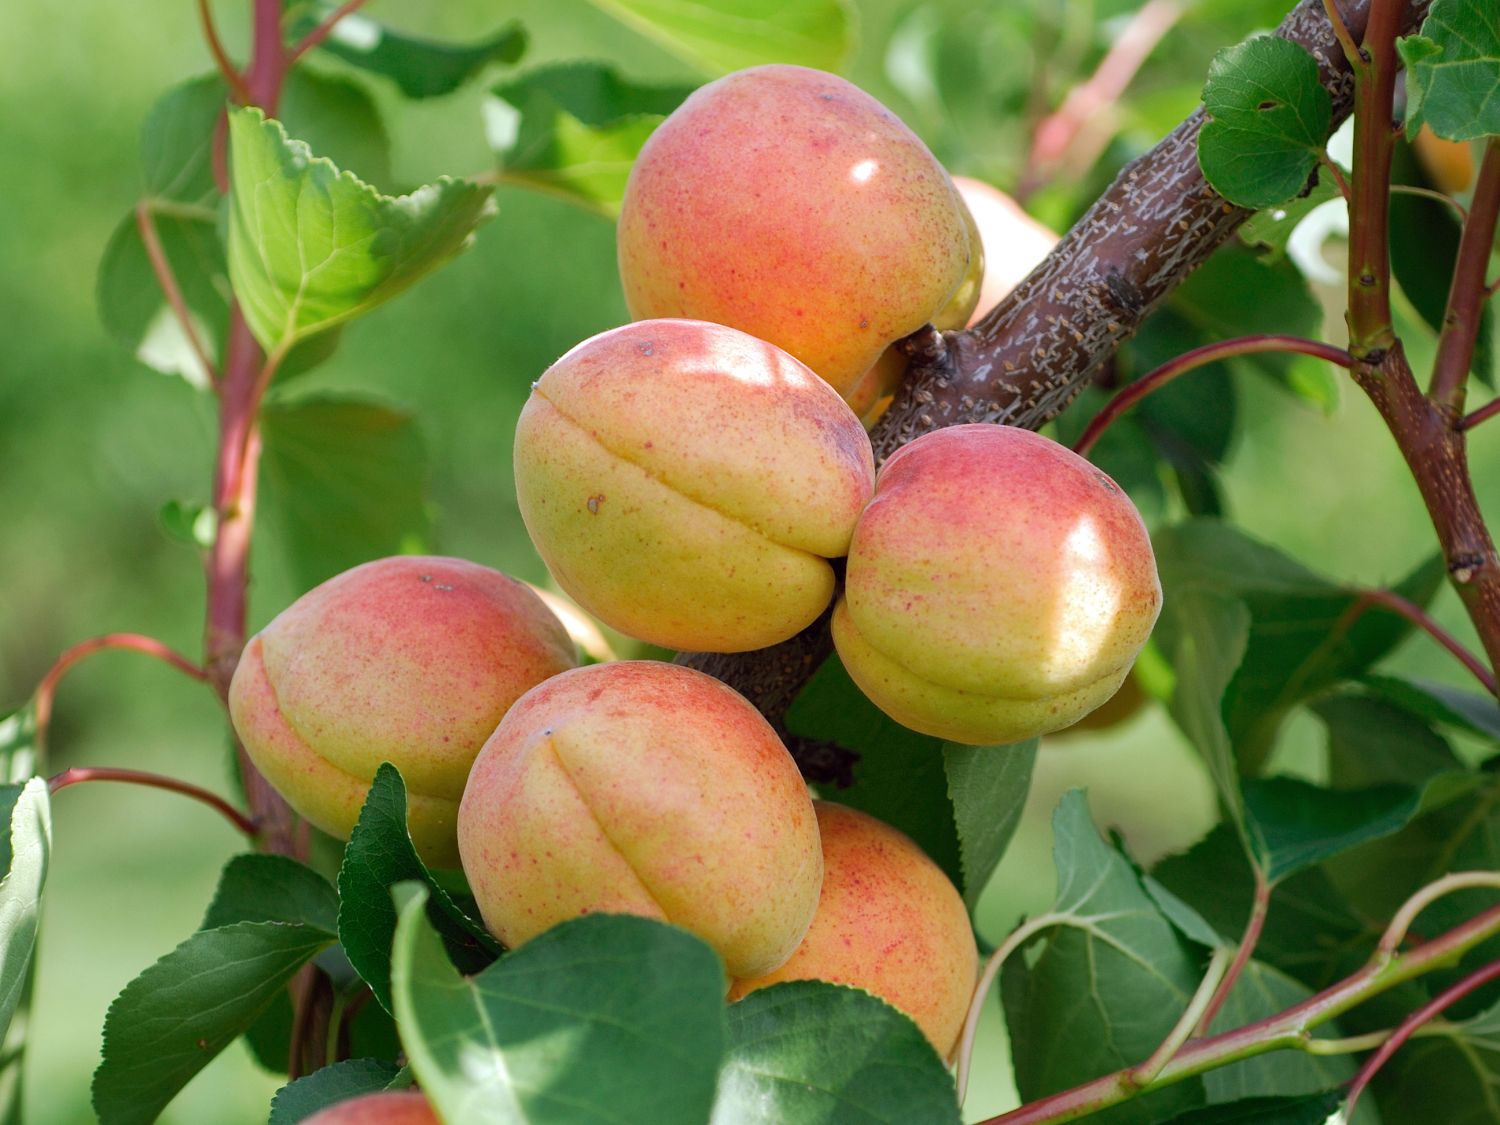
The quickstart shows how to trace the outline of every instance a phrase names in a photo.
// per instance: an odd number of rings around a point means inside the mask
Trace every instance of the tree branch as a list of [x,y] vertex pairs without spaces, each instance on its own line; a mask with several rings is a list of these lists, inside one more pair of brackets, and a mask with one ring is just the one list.
[[1487,142],[1468,216],[1465,220],[1428,394],[1434,402],[1456,414],[1462,412],[1465,395],[1464,391],[1480,331],[1483,306],[1488,296],[1486,277],[1500,211],[1500,139],[1492,138]]
[[[1500,667],[1500,557],[1484,520],[1472,483],[1464,434],[1451,410],[1425,397],[1417,386],[1399,340],[1385,352],[1374,352],[1355,368],[1354,378],[1382,416],[1408,466],[1433,523],[1450,578],[1480,638],[1491,668]],[[1493,685],[1493,676],[1480,676]]]
[[[1197,164],[1196,139],[1207,118],[1200,108],[1144,156],[1132,162],[1026,280],[971,330],[942,335],[930,330],[911,342],[916,354],[897,399],[871,434],[878,461],[923,433],[950,425],[975,422],[1003,423],[1036,429],[1060,413],[1186,276],[1230,236],[1252,212],[1231,205],[1208,186]],[[800,635],[771,649],[739,654],[683,654],[678,661],[721,678],[742,693],[779,729],[791,700],[832,649],[825,618]],[[1321,0],[1302,0],[1279,27],[1276,34],[1305,46],[1319,63],[1320,77],[1333,98],[1332,128],[1342,123],[1352,108],[1353,82],[1349,64],[1329,24]],[[1352,34],[1364,34],[1370,2],[1350,4],[1343,14]],[[1428,10],[1428,0],[1403,4],[1401,30],[1415,30]]]

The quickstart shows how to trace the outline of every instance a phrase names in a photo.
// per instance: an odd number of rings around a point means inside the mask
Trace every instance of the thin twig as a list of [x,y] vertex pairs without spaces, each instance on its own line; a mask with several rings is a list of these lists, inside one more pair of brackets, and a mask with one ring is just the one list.
[[1480,332],[1487,274],[1497,223],[1500,218],[1500,138],[1491,138],[1486,146],[1472,198],[1469,216],[1464,225],[1454,269],[1427,396],[1440,406],[1458,412],[1462,410],[1465,388]]
[[210,386],[217,390],[219,383],[218,370],[197,330],[160,239],[149,200],[141,200],[135,208],[136,222],[156,279],[204,371]]
[[1205,1017],[1207,1008],[1218,994],[1230,965],[1231,953],[1226,947],[1214,951],[1204,976],[1181,1016],[1162,1042],[1147,1060],[1131,1071],[1132,1080],[1141,1086],[1149,1085],[1190,1038]]
[[1500,889],[1500,872],[1480,870],[1450,874],[1422,887],[1407,900],[1393,917],[1377,946],[1379,952],[1392,955],[1399,949],[1415,919],[1434,901],[1458,890],[1481,888]]
[[1469,430],[1500,413],[1500,395],[1484,406],[1467,415],[1456,423],[1456,428],[1463,432]]
[[288,62],[294,63],[309,51],[315,48],[327,39],[339,21],[362,6],[367,0],[347,0],[331,13],[316,27],[291,49]]
[[1346,633],[1363,614],[1377,605],[1403,617],[1434,639],[1460,662],[1481,684],[1492,697],[1498,694],[1495,675],[1481,661],[1420,607],[1393,591],[1381,589],[1364,590],[1333,626],[1330,635],[1338,637]]
[[1271,883],[1257,865],[1254,872],[1255,884],[1251,912],[1233,960],[1204,1009],[1196,1027],[1196,1035],[1206,1035],[1208,1030],[1231,993],[1241,973],[1250,960],[1259,941],[1270,906]]
[[1069,91],[1060,107],[1040,121],[1035,129],[1028,161],[1017,192],[1020,199],[1055,177],[1060,169],[1067,168],[1074,175],[1091,166],[1105,146],[1112,131],[1112,110],[1155,47],[1182,15],[1183,5],[1177,0],[1148,0],[1132,17],[1089,78]]
[[142,634],[124,633],[110,633],[86,640],[72,646],[61,654],[39,683],[33,697],[35,713],[35,738],[39,745],[44,744],[58,684],[68,671],[86,657],[94,653],[107,650],[135,651],[165,662],[200,682],[208,680],[206,670],[154,638]]
[[1352,201],[1352,192],[1343,171],[1335,161],[1324,151],[1319,154],[1320,163],[1330,174],[1341,195],[1346,202]]
[[243,105],[253,104],[253,99],[242,75],[229,58],[218,35],[209,5],[209,0],[198,0],[198,9],[206,42],[221,76],[225,82],[235,100]]
[[1109,425],[1143,397],[1181,375],[1210,363],[1243,355],[1263,353],[1282,353],[1303,354],[1323,359],[1347,369],[1353,366],[1353,360],[1344,350],[1322,342],[1289,335],[1259,335],[1231,339],[1195,348],[1165,363],[1120,391],[1091,421],[1073,447],[1076,453],[1085,457]]
[[976,985],[957,1050],[956,1088],[960,1106],[965,1099],[971,1067],[971,1061],[978,1024],[984,1002],[994,981],[1007,958],[1035,935],[1052,926],[1065,923],[1069,916],[1052,913],[1046,913],[1029,920],[1013,931],[989,957]]
[[1357,73],[1363,69],[1366,60],[1354,40],[1339,8],[1337,0],[1322,0],[1334,34],[1351,66]]
[[1491,981],[1500,978],[1500,960],[1496,960],[1463,978],[1418,1009],[1403,1021],[1371,1058],[1364,1063],[1352,1081],[1345,1107],[1345,1120],[1352,1120],[1354,1107],[1361,1093],[1385,1063],[1417,1030],[1454,1003]]
[[1414,185],[1393,183],[1389,186],[1392,193],[1424,198],[1447,205],[1455,211],[1461,221],[1466,221],[1470,211],[1455,198],[1442,192],[1429,188]]
[[200,787],[173,777],[137,770],[102,767],[72,767],[48,779],[48,791],[53,794],[77,784],[98,781],[113,781],[178,793],[189,797],[217,811],[246,837],[252,840],[257,838],[259,830],[255,822],[217,795]]

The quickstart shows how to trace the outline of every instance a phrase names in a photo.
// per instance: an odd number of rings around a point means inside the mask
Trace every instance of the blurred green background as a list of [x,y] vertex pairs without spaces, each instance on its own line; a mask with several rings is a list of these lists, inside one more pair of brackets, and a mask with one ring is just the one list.
[[[179,380],[147,371],[105,335],[94,310],[94,273],[109,234],[138,197],[138,130],[151,102],[171,84],[210,68],[191,3],[74,3],[0,5],[0,303],[6,325],[0,347],[0,707],[21,702],[64,646],[110,629],[149,632],[189,655],[200,650],[203,585],[197,555],[161,533],[157,512],[167,500],[207,501],[214,432],[212,403]],[[538,581],[546,577],[518,522],[509,467],[512,421],[532,379],[574,342],[624,319],[609,221],[537,195],[501,188],[499,216],[458,261],[347,331],[336,357],[294,389],[363,387],[415,408],[431,455],[435,547]],[[220,866],[240,843],[219,819],[192,803],[132,787],[79,786],[58,798],[27,1074],[27,1122],[88,1121],[88,1087],[107,1004],[129,979],[195,929]],[[1327,416],[1256,380],[1240,385],[1242,427],[1223,476],[1230,514],[1250,532],[1333,577],[1376,585],[1395,580],[1433,549],[1424,511],[1371,407],[1351,393]],[[1059,73],[1086,72],[1132,3],[1057,4],[1043,35],[1033,25],[1046,5],[860,0],[861,43],[850,74],[908,118],[952,168],[1013,187],[1025,131],[1002,114],[1004,71],[1029,58],[1056,58]],[[1210,789],[1196,758],[1157,709],[1106,735],[1059,738],[1044,745],[1024,826],[981,905],[980,926],[990,941],[1052,893],[1046,819],[1064,789],[1086,784],[1099,822],[1118,826],[1143,861],[1193,841],[1216,817]],[[211,693],[143,657],[107,653],[70,674],[58,698],[49,771],[80,763],[168,771],[224,792],[231,787],[224,719]],[[1192,4],[1123,108],[1104,166],[1037,199],[1053,223],[1067,222],[1116,163],[1148,145],[1192,107],[1212,50],[1274,21],[1278,4]],[[552,58],[605,57],[640,79],[694,79],[680,62],[580,1],[375,3],[367,11],[407,29],[471,40],[516,17],[532,34],[527,66]],[[479,113],[484,81],[446,98],[408,104],[386,85],[368,78],[391,135],[397,185],[490,168]],[[209,1067],[161,1118],[166,1122],[260,1122],[277,1084],[237,1045]],[[258,628],[297,592],[269,533],[255,547],[251,623]],[[997,1042],[998,1005],[992,1005],[990,1042],[979,1059],[967,1118],[1003,1110],[1012,1094]],[[919,46],[959,78],[974,68],[967,99],[925,97]],[[1418,637],[1392,661],[1404,671],[1463,683],[1443,654]],[[1500,474],[1500,432],[1475,434],[1475,477],[1491,511]],[[1287,767],[1316,770],[1318,728],[1294,719],[1282,751]],[[231,52],[242,57],[247,3],[215,5]],[[1444,592],[1437,615],[1469,640],[1456,600]],[[1056,102],[1063,85],[1034,80],[1033,95]],[[1420,363],[1429,346],[1417,331],[1411,349]],[[1327,338],[1344,340],[1336,315]]]

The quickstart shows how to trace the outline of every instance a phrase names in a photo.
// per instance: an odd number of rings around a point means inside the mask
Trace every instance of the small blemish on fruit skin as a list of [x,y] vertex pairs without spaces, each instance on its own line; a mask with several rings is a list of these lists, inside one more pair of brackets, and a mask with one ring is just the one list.
[[589,497],[586,504],[588,511],[592,514],[597,515],[601,505],[605,499],[604,494],[599,494]]

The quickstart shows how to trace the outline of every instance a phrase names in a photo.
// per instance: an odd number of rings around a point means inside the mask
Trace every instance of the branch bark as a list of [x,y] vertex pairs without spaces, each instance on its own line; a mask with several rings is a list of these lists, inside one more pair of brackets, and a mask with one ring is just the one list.
[[[1145,155],[1130,164],[1034,272],[974,328],[955,333],[924,332],[907,343],[913,363],[895,402],[871,434],[878,462],[923,433],[961,423],[1003,423],[1035,430],[1060,413],[1172,291],[1252,214],[1229,203],[1210,188],[1198,167],[1196,145],[1207,116],[1199,109]],[[794,638],[770,649],[738,654],[682,654],[678,661],[714,675],[739,690],[780,729],[790,700],[833,649],[825,618]],[[1302,0],[1277,29],[1277,35],[1305,46],[1318,62],[1321,80],[1333,97],[1333,128],[1352,111],[1354,83],[1349,63],[1319,0]],[[1364,0],[1344,10],[1345,22],[1354,37],[1363,37],[1372,4]],[[1412,32],[1426,15],[1429,0],[1414,0],[1402,6],[1401,31]],[[806,771],[811,763],[793,747]]]

